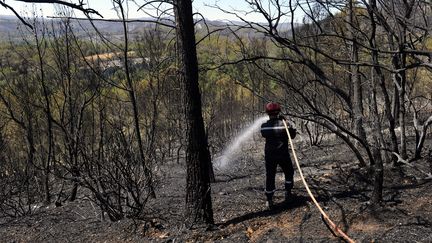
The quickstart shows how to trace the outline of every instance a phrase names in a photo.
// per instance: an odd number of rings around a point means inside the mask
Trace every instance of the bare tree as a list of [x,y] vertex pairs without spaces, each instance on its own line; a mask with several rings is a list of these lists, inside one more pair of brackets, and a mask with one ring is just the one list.
[[120,15],[122,19],[123,23],[124,44],[123,53],[125,73],[126,78],[127,82],[127,87],[130,98],[132,105],[133,110],[134,124],[136,137],[138,144],[138,148],[141,159],[141,163],[148,181],[149,192],[152,197],[156,197],[153,185],[152,178],[152,174],[148,164],[147,165],[144,150],[143,141],[141,135],[141,130],[139,122],[139,118],[138,107],[136,99],[136,94],[134,85],[131,77],[130,70],[130,66],[128,54],[129,48],[128,30],[126,20],[125,12],[122,1],[118,0],[112,1],[118,6]]
[[182,68],[181,78],[184,83],[184,91],[187,132],[186,164],[187,168],[186,189],[186,212],[187,224],[192,225],[196,223],[213,223],[213,214],[211,196],[210,178],[209,174],[211,163],[202,115],[201,104],[201,97],[198,82],[198,64],[196,50],[193,18],[192,11],[192,1],[188,0],[177,0],[173,2],[176,19],[177,29]]

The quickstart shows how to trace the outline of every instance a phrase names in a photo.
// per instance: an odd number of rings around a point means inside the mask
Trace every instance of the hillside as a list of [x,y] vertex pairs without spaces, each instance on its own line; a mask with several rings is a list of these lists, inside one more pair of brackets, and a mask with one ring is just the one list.
[[[174,1],[176,27],[169,11],[163,25],[156,25],[152,19],[135,19],[124,25],[116,20],[98,20],[53,18],[34,20],[34,28],[26,28],[14,17],[2,17],[0,21],[0,242],[343,242],[321,215],[300,171],[319,203],[342,232],[356,242],[432,242],[432,136],[432,72],[431,3],[427,1],[382,1],[363,4],[353,1],[263,1],[248,1],[250,11],[244,13],[260,23],[244,19],[238,22],[196,20],[190,0]],[[289,154],[301,161],[293,179]],[[111,1],[122,10],[130,1]],[[276,171],[277,164],[282,165],[286,178]],[[158,11],[157,2],[149,1],[149,8]],[[287,21],[302,21],[291,29]],[[288,148],[295,146],[297,157]]]
[[[313,205],[304,188],[296,171],[294,192],[296,196],[290,204],[283,204],[283,191],[276,191],[276,208],[270,211],[265,209],[263,192],[264,172],[262,157],[262,141],[258,140],[254,146],[246,151],[237,161],[232,161],[228,169],[216,172],[216,182],[212,184],[213,205],[215,213],[215,225],[211,228],[197,228],[190,230],[182,229],[185,183],[184,179],[185,171],[182,165],[172,162],[160,166],[157,199],[148,201],[146,218],[148,222],[127,219],[116,222],[103,220],[95,204],[85,195],[75,202],[67,202],[61,207],[43,206],[33,215],[20,218],[2,218],[0,225],[1,242],[58,242],[67,240],[73,242],[335,242],[339,240],[331,233],[322,220],[318,211]],[[430,202],[432,181],[422,179],[422,174],[415,169],[427,170],[428,165],[426,160],[417,161],[414,165],[416,169],[404,165],[397,169],[386,166],[385,172],[390,180],[385,180],[385,198],[381,208],[371,208],[367,203],[371,190],[370,179],[363,176],[364,171],[355,165],[355,159],[349,156],[345,156],[347,147],[335,141],[329,141],[327,146],[313,148],[298,143],[300,158],[306,178],[319,202],[335,223],[357,242],[430,242],[432,238],[432,206]],[[278,173],[277,184],[280,189],[283,182],[283,175]]]

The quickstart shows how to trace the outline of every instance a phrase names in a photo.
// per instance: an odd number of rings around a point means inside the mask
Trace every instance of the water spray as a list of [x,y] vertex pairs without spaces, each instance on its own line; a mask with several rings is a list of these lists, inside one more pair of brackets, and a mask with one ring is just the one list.
[[221,156],[215,158],[215,168],[220,169],[225,169],[228,165],[228,164],[234,160],[240,155],[238,151],[241,146],[250,141],[250,139],[254,134],[260,127],[262,123],[264,123],[268,118],[267,114],[258,118],[253,122],[245,128],[239,132],[237,136],[233,139],[231,141],[225,148],[222,152]]

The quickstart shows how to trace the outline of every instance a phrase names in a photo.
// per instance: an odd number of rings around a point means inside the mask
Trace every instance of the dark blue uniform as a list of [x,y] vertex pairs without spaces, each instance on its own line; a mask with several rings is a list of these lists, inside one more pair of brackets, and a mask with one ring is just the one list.
[[[271,200],[273,195],[275,191],[275,177],[277,169],[277,165],[280,165],[284,173],[285,177],[285,189],[289,194],[293,186],[293,176],[294,172],[293,167],[288,148],[288,137],[282,119],[285,119],[282,117],[275,118],[271,118],[266,122],[261,125],[261,132],[262,136],[266,139],[265,148],[265,156],[266,178],[266,186],[265,193],[267,197],[267,200]],[[290,128],[290,134],[292,138],[295,136],[295,129]]]

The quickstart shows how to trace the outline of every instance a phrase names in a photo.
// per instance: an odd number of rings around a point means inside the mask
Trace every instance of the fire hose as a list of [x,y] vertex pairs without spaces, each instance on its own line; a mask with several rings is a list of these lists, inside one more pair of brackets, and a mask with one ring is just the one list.
[[286,130],[293,155],[296,165],[300,175],[302,181],[309,196],[312,200],[313,202],[320,212],[324,220],[332,231],[336,235],[342,238],[346,241],[352,243],[356,242],[352,239],[337,226],[329,217],[322,208],[314,196],[309,187],[304,177],[297,157],[292,140],[291,136],[289,132],[288,127],[285,120],[282,120],[284,124]]

